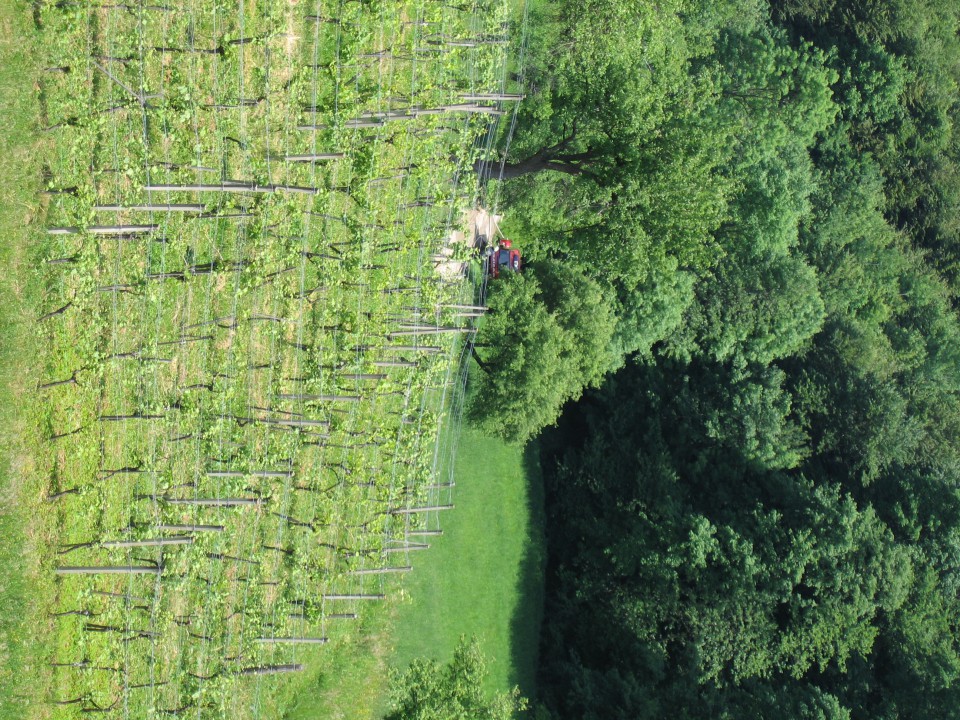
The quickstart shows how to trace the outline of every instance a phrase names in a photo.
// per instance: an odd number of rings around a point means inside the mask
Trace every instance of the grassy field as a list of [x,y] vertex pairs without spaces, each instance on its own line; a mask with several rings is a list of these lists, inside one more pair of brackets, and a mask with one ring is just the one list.
[[379,715],[387,708],[388,668],[403,669],[416,657],[448,661],[461,635],[478,637],[488,661],[487,693],[506,691],[517,685],[526,697],[533,697],[543,590],[542,488],[535,444],[525,449],[508,445],[465,427],[460,434],[453,477],[456,484],[451,494],[457,509],[442,518],[443,536],[430,538],[428,550],[412,554],[413,571],[405,577],[392,605],[370,619],[359,645],[344,646],[329,656],[330,663],[298,697],[287,717],[291,720],[308,720],[319,717],[367,718]]
[[535,444],[525,448],[511,446],[464,426],[457,451],[454,495],[456,511],[443,518],[443,536],[431,543],[431,549],[414,558],[414,571],[404,585],[405,601],[396,614],[395,650],[390,662],[401,668],[417,657],[433,657],[446,662],[461,635],[478,637],[489,662],[488,690],[504,690],[518,684],[527,697],[533,696],[542,596],[543,537],[542,532],[542,488]]
[[[388,649],[375,600],[395,588],[394,572],[441,497],[434,483],[446,393],[474,290],[457,275],[458,249],[445,241],[478,191],[471,168],[500,109],[490,93],[505,92],[507,2],[456,5],[282,0],[229,7],[214,0],[191,0],[178,8],[85,2],[36,5],[36,39],[25,6],[3,7],[4,38],[38,57],[4,45],[3,87],[5,115],[4,192],[4,368],[6,372],[4,487],[4,604],[24,611],[5,614],[2,689],[5,711],[63,717],[276,716],[308,687],[341,696],[330,707],[370,697],[362,665],[382,663]],[[29,672],[36,697],[26,700],[10,682],[16,671]],[[20,645],[9,640],[47,632],[52,642]]]
[[413,571],[406,576],[390,607],[369,618],[358,644],[343,644],[330,652],[328,665],[291,705],[288,720],[310,720],[317,717],[374,718],[386,709],[389,667],[401,670],[417,657],[448,661],[461,635],[479,637],[488,662],[487,693],[504,692],[518,685],[526,698],[535,696],[535,673],[543,597],[542,487],[535,445],[524,449],[502,443],[469,428],[462,429],[457,450],[452,496],[457,509],[443,518],[443,536],[431,538],[429,550],[413,554]]
[[28,2],[14,0],[0,4],[0,106],[3,110],[3,128],[0,132],[0,223],[0,356],[0,536],[0,697],[0,719],[20,717],[32,706],[34,715],[44,715],[40,688],[50,677],[42,662],[49,624],[45,600],[53,594],[52,578],[43,566],[49,558],[48,544],[53,523],[49,513],[43,513],[41,474],[36,462],[39,441],[29,428],[28,414],[23,411],[33,393],[37,375],[35,338],[31,321],[40,290],[30,271],[34,251],[43,235],[34,222],[42,212],[40,191],[40,158],[49,147],[40,140],[37,123],[35,35]]

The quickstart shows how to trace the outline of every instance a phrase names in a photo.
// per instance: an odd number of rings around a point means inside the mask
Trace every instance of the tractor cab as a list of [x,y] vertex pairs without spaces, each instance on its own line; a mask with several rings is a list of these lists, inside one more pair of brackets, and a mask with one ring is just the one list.
[[488,273],[491,277],[496,278],[503,272],[509,272],[520,273],[522,270],[522,257],[520,251],[512,248],[512,242],[508,239],[504,239],[496,246],[487,246],[486,253],[488,257],[487,266]]

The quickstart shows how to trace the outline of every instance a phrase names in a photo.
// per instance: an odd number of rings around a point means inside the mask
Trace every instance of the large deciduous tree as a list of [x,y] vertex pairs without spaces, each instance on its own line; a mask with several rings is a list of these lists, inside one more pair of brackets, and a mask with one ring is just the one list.
[[602,377],[622,361],[613,341],[616,325],[614,308],[603,287],[574,268],[555,261],[545,261],[522,276],[505,275],[492,287],[488,312],[477,338],[477,360],[487,376],[479,383],[471,402],[470,415],[483,429],[512,441],[524,441],[555,421],[565,402],[580,397],[584,388],[598,384]]

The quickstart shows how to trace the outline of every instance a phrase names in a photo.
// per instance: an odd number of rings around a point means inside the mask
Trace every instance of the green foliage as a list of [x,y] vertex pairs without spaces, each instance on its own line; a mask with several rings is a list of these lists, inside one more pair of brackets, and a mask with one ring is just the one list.
[[607,294],[599,283],[562,263],[546,261],[522,275],[506,274],[493,283],[489,303],[490,310],[478,336],[477,344],[485,355],[478,360],[487,375],[472,400],[469,412],[474,421],[485,431],[511,441],[524,441],[557,419],[564,403],[579,398],[585,387],[596,385],[621,359],[611,349],[617,322]]
[[732,128],[715,109],[717,92],[708,69],[691,74],[689,62],[710,50],[715,33],[692,23],[689,11],[712,23],[730,11],[730,6],[705,3],[682,9],[673,3],[661,7],[597,0],[585,9],[581,3],[559,2],[551,18],[553,43],[543,57],[535,54],[531,73],[532,98],[521,107],[521,125],[511,154],[517,161],[508,166],[507,177],[522,175],[511,190],[511,202],[525,226],[523,233],[533,257],[565,256],[593,275],[635,286],[668,252],[690,266],[708,267],[718,256],[710,235],[723,219],[731,184],[720,169],[730,158]]
[[[893,646],[904,656],[897,663],[951,663],[960,650],[954,638],[930,649],[919,647],[958,607],[945,585],[946,567],[934,571],[925,559],[927,538],[944,521],[958,527],[957,512],[913,511],[910,522],[924,526],[922,533],[904,534],[904,520],[892,526],[883,518],[906,497],[920,499],[907,482],[898,496],[885,487],[864,503],[831,479],[823,456],[807,457],[808,447],[784,459],[758,456],[755,438],[739,436],[754,411],[735,395],[721,426],[709,409],[731,379],[727,368],[707,365],[659,367],[626,368],[546,436],[547,457],[559,465],[547,479],[552,572],[558,589],[548,600],[545,656],[561,658],[545,664],[547,705],[578,713],[596,698],[601,677],[609,680],[614,656],[621,690],[631,686],[629,712],[644,718],[684,711],[694,718],[713,705],[737,717],[751,707],[794,707],[798,717],[857,717],[863,699],[850,676]],[[878,664],[866,682],[883,701],[913,707],[900,683],[888,682]],[[745,381],[768,385],[784,380],[782,374]],[[916,633],[912,651],[902,633]],[[691,691],[701,697],[692,706]],[[948,682],[937,687],[950,693]]]
[[475,396],[469,412],[473,420],[485,431],[511,440],[524,440],[555,420],[565,399],[565,390],[577,382],[575,365],[563,341],[563,330],[536,296],[538,285],[529,273],[527,278],[506,277],[489,302],[490,313],[482,328],[481,345],[490,342],[494,348],[481,367],[486,369],[489,379],[484,378],[484,386]]
[[683,324],[684,314],[694,301],[694,278],[692,273],[679,271],[675,268],[666,268],[644,279],[632,292],[624,291],[620,300],[621,310],[617,318],[616,343],[624,357],[635,354],[649,358],[653,346],[680,328]]
[[[657,7],[657,17],[617,2],[597,3],[606,31],[534,59],[529,125],[521,126],[506,194],[536,261],[549,257],[601,282],[615,300],[613,341],[626,366],[564,410],[556,428],[543,434],[548,506],[549,578],[541,689],[545,706],[562,717],[655,717],[940,718],[960,702],[960,499],[960,317],[960,149],[956,124],[960,78],[960,7],[944,0],[793,0],[756,11],[756,3]],[[574,14],[562,0],[549,20],[560,39]],[[631,35],[614,24],[628,19],[643,20]],[[604,97],[618,100],[590,117],[587,102],[602,106]]]
[[[719,361],[731,360],[739,364],[752,362],[764,366],[777,359],[797,354],[822,326],[824,319],[824,305],[820,294],[815,270],[800,257],[786,256],[753,263],[723,264],[715,273],[715,279],[703,281],[699,289],[700,302],[690,308],[684,333],[676,339],[678,353],[698,353]],[[684,337],[693,335],[689,345],[683,345]]]
[[783,386],[786,376],[778,367],[762,367],[753,373],[734,371],[729,375],[717,373],[708,378],[718,381],[712,394],[705,386],[697,395],[709,399],[698,411],[704,419],[708,435],[718,443],[742,453],[745,459],[771,469],[788,469],[796,467],[807,454],[807,436],[791,416],[792,396]]
[[475,637],[468,642],[462,637],[450,662],[443,666],[435,660],[415,660],[404,673],[395,673],[393,681],[393,694],[392,707],[384,720],[510,720],[516,712],[525,709],[526,703],[516,688],[510,693],[499,693],[490,698],[484,696],[481,684],[486,671],[485,661]]

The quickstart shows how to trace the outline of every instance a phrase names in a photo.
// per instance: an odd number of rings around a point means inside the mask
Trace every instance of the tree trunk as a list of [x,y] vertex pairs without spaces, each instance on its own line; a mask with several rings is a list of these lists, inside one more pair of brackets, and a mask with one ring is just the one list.
[[62,385],[73,384],[78,384],[76,377],[78,371],[74,371],[70,378],[62,380],[49,382],[38,385],[37,389],[39,390],[48,389]]
[[475,347],[471,346],[471,354],[474,359],[478,365],[485,373],[489,375],[493,372],[491,367],[486,362],[482,360],[477,352]]
[[[499,179],[512,179],[528,174],[551,170],[575,176],[583,175],[585,171],[578,165],[565,161],[561,158],[557,159],[549,149],[544,149],[532,156],[515,163],[508,163],[502,166],[498,175]],[[474,165],[474,169],[477,174],[495,174],[490,169],[496,167],[497,163],[486,163],[479,159]],[[491,166],[485,170],[485,165]]]

